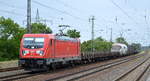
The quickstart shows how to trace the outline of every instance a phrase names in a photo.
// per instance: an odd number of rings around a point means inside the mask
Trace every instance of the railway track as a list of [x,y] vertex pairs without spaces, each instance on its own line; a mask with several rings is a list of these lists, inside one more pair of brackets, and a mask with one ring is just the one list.
[[11,75],[0,77],[0,81],[10,81],[15,80],[20,78],[24,78],[30,76],[30,73],[28,72],[24,72],[22,73]]
[[8,68],[0,69],[0,72],[4,72],[17,70],[21,70],[23,68],[17,67],[11,67],[13,68]]
[[[104,70],[110,68],[114,66],[118,66],[116,65],[121,64],[129,61],[143,56],[147,54],[142,55],[144,54],[140,54],[140,55],[133,56],[125,58],[123,58],[120,60],[115,61],[111,63],[106,63],[106,64],[95,67],[81,71],[73,73],[68,74],[63,76],[59,76],[54,78],[47,79],[46,81],[51,81],[58,80],[59,81],[60,80],[67,81],[67,80],[70,81],[78,79],[82,77],[87,76],[94,73]],[[21,79],[30,77],[42,74],[49,73],[47,72],[38,72],[34,73],[30,72],[24,72],[22,73],[17,74],[1,77],[0,76],[0,81],[9,81],[16,80],[20,79],[21,81]],[[50,74],[56,73],[54,72],[50,72]],[[63,80],[64,78],[65,80]]]
[[24,72],[16,74],[6,76],[0,77],[0,81],[9,81],[18,80],[18,79],[30,77],[38,75],[44,72],[39,72],[41,71],[37,72]]
[[[150,66],[150,57],[146,59],[144,61],[136,65],[135,67],[132,68],[132,69],[130,69],[123,74],[118,77],[112,81],[126,81],[125,79],[127,78],[128,75],[128,76],[133,78],[132,75],[130,75],[131,73],[137,69],[140,68],[139,70],[142,70],[139,73],[136,73],[137,74],[136,77],[134,77],[134,79],[132,81],[141,81],[141,79],[144,76],[144,73],[149,69]],[[145,68],[144,69],[141,69],[141,67],[144,67],[145,66]],[[147,64],[145,64],[146,62]],[[145,65],[144,64],[145,64]]]
[[60,76],[53,78],[48,79],[45,81],[72,81],[77,80],[81,78],[85,77],[89,75],[91,75],[95,73],[99,72],[112,67],[115,66],[120,65],[118,64],[122,64],[135,59],[137,58],[141,58],[139,57],[143,56],[143,54],[141,55],[139,55],[132,57],[124,59],[110,63],[102,65],[88,69],[77,72],[72,73],[61,76]]

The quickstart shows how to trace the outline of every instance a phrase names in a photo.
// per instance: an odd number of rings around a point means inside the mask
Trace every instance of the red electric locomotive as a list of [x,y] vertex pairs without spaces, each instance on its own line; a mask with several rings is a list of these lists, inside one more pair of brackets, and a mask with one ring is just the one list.
[[63,63],[72,62],[76,61],[81,60],[80,49],[80,40],[78,39],[71,38],[64,36],[55,35],[51,34],[25,34],[22,39],[21,41],[20,48],[20,56],[19,65],[25,69],[27,70],[38,69],[44,69],[52,66],[57,63],[61,64]]

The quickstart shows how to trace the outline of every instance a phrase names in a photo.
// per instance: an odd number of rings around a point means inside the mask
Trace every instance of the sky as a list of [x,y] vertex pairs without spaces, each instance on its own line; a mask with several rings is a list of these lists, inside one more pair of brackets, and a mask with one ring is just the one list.
[[[150,8],[149,2],[150,4],[150,0],[31,0],[32,10],[32,22],[35,22],[35,18],[37,10],[38,9],[39,10],[39,14],[41,19],[45,19],[47,20],[46,24],[52,29],[54,33],[58,33],[60,28],[58,26],[59,24],[70,25],[71,27],[66,29],[75,29],[81,32],[81,38],[80,38],[82,42],[91,39],[91,22],[89,22],[89,17],[90,19],[93,15],[95,18],[95,24],[94,26],[95,38],[100,36],[105,39],[109,41],[110,39],[110,28],[114,29],[113,30],[113,40],[114,42],[116,38],[120,36],[120,32],[123,32],[123,37],[130,43],[137,42],[135,43],[140,43],[143,45],[150,45],[149,35],[150,35],[150,22],[149,18]],[[7,18],[11,18],[12,19],[23,27],[26,27],[27,4],[27,0],[0,0],[0,16],[3,16]],[[116,20],[117,17],[117,22]]]

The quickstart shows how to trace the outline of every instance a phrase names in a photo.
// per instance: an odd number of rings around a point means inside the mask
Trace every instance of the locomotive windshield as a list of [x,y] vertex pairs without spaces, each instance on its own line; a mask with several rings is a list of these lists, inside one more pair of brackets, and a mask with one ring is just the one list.
[[38,38],[40,37],[25,37],[23,41],[23,47],[26,48],[32,49],[43,48],[44,44],[44,38],[42,37]]

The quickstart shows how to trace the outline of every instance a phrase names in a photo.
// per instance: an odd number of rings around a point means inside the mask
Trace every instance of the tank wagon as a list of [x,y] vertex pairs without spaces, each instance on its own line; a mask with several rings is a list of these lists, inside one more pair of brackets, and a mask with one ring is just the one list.
[[128,49],[127,45],[119,43],[116,43],[112,44],[111,52],[113,53],[117,53],[121,55],[119,56],[127,55],[128,53]]

